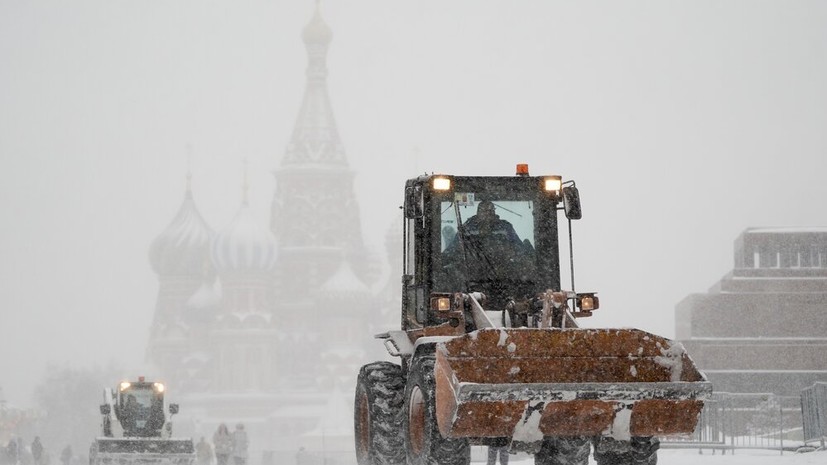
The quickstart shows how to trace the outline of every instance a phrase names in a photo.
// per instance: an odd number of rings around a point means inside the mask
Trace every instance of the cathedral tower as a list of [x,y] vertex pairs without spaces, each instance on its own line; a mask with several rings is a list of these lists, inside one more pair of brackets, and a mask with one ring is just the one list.
[[279,269],[290,271],[282,273],[284,289],[318,289],[338,269],[342,259],[348,260],[356,275],[363,281],[369,280],[369,267],[364,248],[359,211],[353,189],[354,174],[349,167],[338,131],[327,91],[327,51],[332,39],[332,32],[322,19],[317,5],[314,16],[304,29],[302,36],[308,55],[305,92],[290,142],[287,146],[279,168],[275,171],[276,187],[272,204],[271,229],[279,241],[280,252]]
[[214,354],[214,369],[212,383],[214,392],[266,391],[272,389],[276,379],[276,329],[273,317],[272,280],[277,258],[276,251],[276,241],[271,232],[252,212],[248,203],[246,175],[245,170],[244,194],[241,206],[231,223],[216,234],[212,244],[212,258],[222,285],[222,297],[221,308],[209,336]]
[[213,282],[215,277],[214,270],[210,261],[210,244],[213,236],[213,232],[201,215],[194,202],[188,174],[184,200],[177,213],[167,228],[152,241],[149,253],[150,262],[159,279],[159,288],[148,348],[148,357],[160,370],[163,377],[172,382],[176,382],[181,360],[189,349],[188,332],[183,313],[188,299],[206,282]]
[[186,407],[175,427],[186,435],[212,433],[219,423],[233,419],[249,427],[251,457],[261,456],[262,450],[289,450],[300,444],[329,444],[331,432],[351,431],[352,419],[332,423],[329,400],[347,389],[371,350],[382,348],[364,333],[375,323],[372,314],[379,305],[373,289],[377,262],[369,258],[363,242],[359,211],[353,188],[354,180],[335,122],[326,87],[326,55],[333,35],[322,19],[317,6],[314,15],[301,34],[308,54],[307,77],[303,101],[289,142],[275,176],[276,183],[269,225],[250,208],[245,188],[240,208],[228,225],[214,234],[195,207],[189,185],[182,207],[168,228],[153,242],[150,253],[153,268],[159,276],[160,287],[148,354]]

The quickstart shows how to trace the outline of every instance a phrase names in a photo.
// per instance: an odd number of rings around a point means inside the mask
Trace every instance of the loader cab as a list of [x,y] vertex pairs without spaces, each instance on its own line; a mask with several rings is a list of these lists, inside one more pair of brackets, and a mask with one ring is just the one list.
[[[549,289],[560,290],[560,272],[557,211],[562,208],[565,188],[559,176],[530,176],[526,174],[510,177],[482,177],[430,175],[408,180],[406,184],[404,209],[403,306],[402,328],[407,330],[435,325],[441,322],[430,306],[430,298],[433,293],[484,292],[493,308],[502,308],[510,300],[527,299]],[[576,189],[568,192],[566,211],[579,218],[579,200]]]
[[123,382],[118,385],[116,394],[113,399],[115,403],[115,414],[124,431],[124,436],[131,437],[159,437],[165,421],[164,408],[164,384],[155,382],[146,382],[142,380],[137,382]]

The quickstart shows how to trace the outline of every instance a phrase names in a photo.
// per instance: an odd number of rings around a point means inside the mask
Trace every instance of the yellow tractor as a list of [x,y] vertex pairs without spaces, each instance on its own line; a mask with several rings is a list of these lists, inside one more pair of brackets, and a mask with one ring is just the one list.
[[403,208],[403,257],[401,329],[377,335],[400,364],[380,360],[362,367],[357,379],[354,415],[356,456],[359,464],[469,465],[471,445],[507,446],[510,452],[533,453],[537,465],[586,465],[592,449],[598,465],[655,464],[660,437],[692,433],[712,388],[679,343],[636,329],[580,329],[576,319],[589,316],[600,307],[596,293],[577,292],[561,288],[558,215],[567,219],[570,241],[571,221],[581,218],[580,196],[575,183],[558,176],[530,176],[526,165],[518,165],[516,176],[489,177],[425,175],[406,181]]

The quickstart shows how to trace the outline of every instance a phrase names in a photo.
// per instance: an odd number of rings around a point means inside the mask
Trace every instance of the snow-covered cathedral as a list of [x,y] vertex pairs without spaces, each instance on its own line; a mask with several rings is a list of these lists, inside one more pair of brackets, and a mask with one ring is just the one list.
[[[398,277],[392,272],[380,277],[380,259],[371,257],[363,241],[358,204],[354,196],[353,179],[328,98],[326,56],[333,35],[317,9],[302,33],[308,56],[306,89],[293,132],[275,176],[275,189],[269,221],[254,215],[245,196],[231,224],[215,232],[200,214],[188,181],[183,203],[169,226],[150,245],[150,262],[160,281],[147,355],[179,404],[189,434],[210,436],[218,423],[244,423],[251,437],[251,460],[258,462],[257,453],[269,450],[288,450],[349,436],[352,428],[352,393],[360,365],[387,355],[372,335],[398,325]],[[400,270],[401,234],[388,233],[385,250],[390,270]]]

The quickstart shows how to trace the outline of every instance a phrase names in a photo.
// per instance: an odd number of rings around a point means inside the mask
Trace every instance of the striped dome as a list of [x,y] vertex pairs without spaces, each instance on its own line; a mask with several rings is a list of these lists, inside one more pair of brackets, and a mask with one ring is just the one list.
[[229,226],[218,233],[213,240],[212,249],[212,259],[218,270],[223,272],[234,271],[272,271],[276,265],[277,247],[276,240],[271,231],[260,224],[253,215],[248,205],[245,202]]
[[149,252],[150,263],[156,273],[160,275],[204,275],[210,271],[209,250],[213,232],[199,212],[194,203],[191,191],[188,189],[183,203],[178,212],[168,227],[152,241]]

